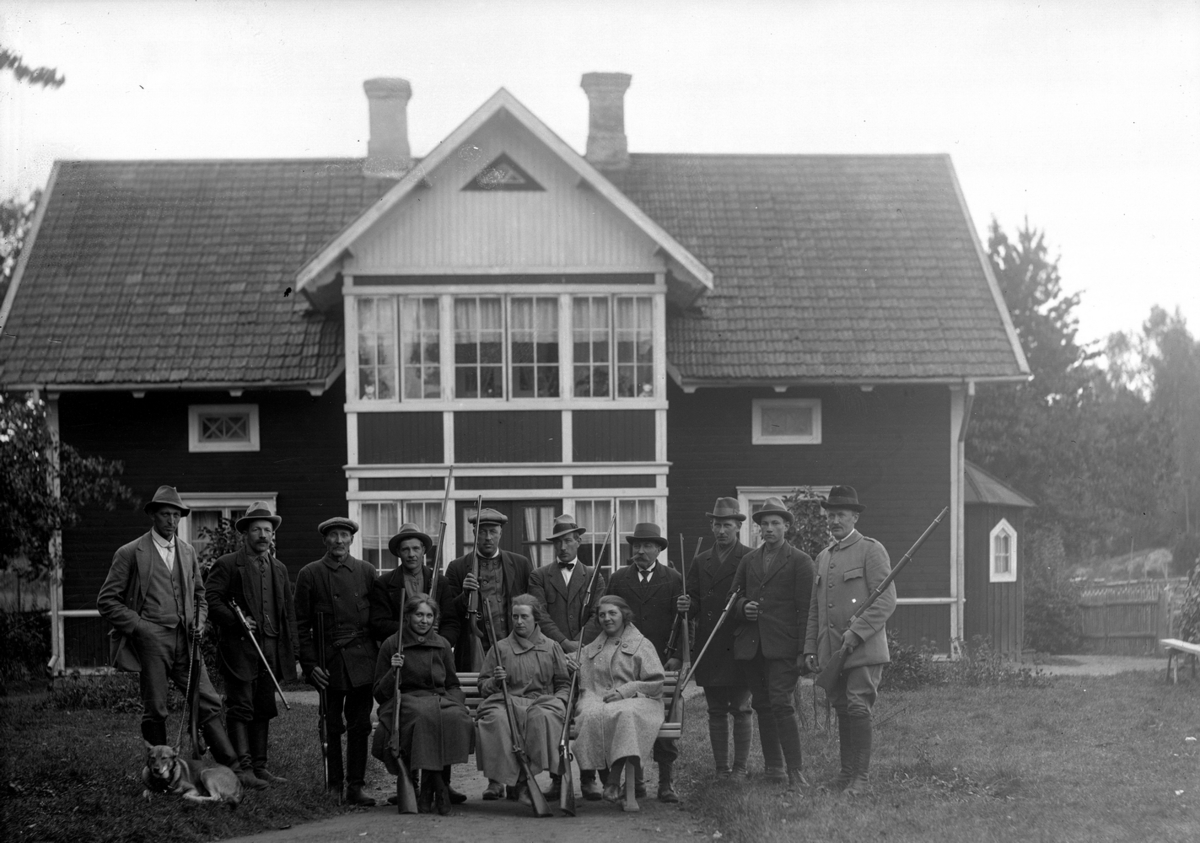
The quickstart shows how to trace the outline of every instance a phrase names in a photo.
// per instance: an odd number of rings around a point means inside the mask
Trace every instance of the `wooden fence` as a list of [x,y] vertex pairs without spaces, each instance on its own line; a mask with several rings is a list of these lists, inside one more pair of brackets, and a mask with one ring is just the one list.
[[1187,582],[1186,578],[1116,582],[1087,585],[1081,590],[1082,624],[1083,634],[1088,651],[1112,655],[1165,655],[1159,645],[1159,638],[1173,637],[1177,617]]

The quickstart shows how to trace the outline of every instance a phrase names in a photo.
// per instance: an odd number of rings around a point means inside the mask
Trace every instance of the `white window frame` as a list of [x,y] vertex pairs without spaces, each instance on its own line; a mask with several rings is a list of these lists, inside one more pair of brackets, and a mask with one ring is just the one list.
[[[225,512],[233,510],[246,510],[255,502],[267,502],[273,511],[277,512],[277,492],[267,491],[268,492],[206,493],[180,493],[181,500],[189,510],[221,510]],[[190,544],[196,539],[189,517],[181,519],[178,531],[179,537]]]
[[[989,583],[1017,582],[1018,549],[1018,535],[1016,530],[1005,518],[1001,519],[989,533],[988,553],[989,567]],[[1006,535],[1009,541],[1009,569],[1006,573],[997,570],[996,538],[1001,535]]]
[[[365,508],[369,506],[390,507],[395,511],[397,527],[409,522],[410,514],[409,507],[421,507],[426,514],[425,524],[417,523],[418,528],[429,535],[435,544],[438,539],[442,503],[440,499],[394,499],[390,500],[364,500],[358,502],[357,515],[361,530],[355,535],[352,550],[359,558],[366,559],[368,551],[365,545],[367,522]],[[386,543],[392,537],[380,535],[384,542],[378,550],[380,551],[379,564],[375,565],[378,573],[382,574],[394,569],[397,565],[385,567],[385,554],[391,555]],[[426,563],[432,565],[434,560],[432,556],[427,556]],[[443,551],[443,562],[449,561]],[[430,516],[439,520],[429,521]]]
[[[796,399],[753,399],[752,404],[752,445],[792,445],[801,444],[805,445],[822,444],[821,399],[798,398]],[[776,435],[764,434],[761,429],[763,409],[772,407],[807,408],[812,411],[812,433],[808,435]]]
[[[260,450],[259,408],[257,404],[210,404],[206,405],[188,405],[188,439],[190,452],[256,452]],[[248,441],[240,442],[214,441],[202,441],[200,435],[201,426],[200,417],[206,415],[217,415],[222,414],[248,414]]]
[[742,524],[740,539],[742,543],[754,549],[760,543],[757,533],[757,526],[753,520],[753,506],[769,497],[786,498],[803,485],[807,485],[817,496],[828,498],[832,485],[823,486],[802,484],[789,486],[737,486],[737,497],[741,512],[746,515],[746,519]]
[[[587,495],[578,494],[577,496],[564,502],[568,512],[575,514],[578,523],[582,524],[581,505],[588,503],[607,502],[610,508],[609,515],[610,519],[614,511],[619,511],[621,502],[650,503],[653,509],[653,523],[661,525],[665,523],[665,501],[661,498],[649,494]],[[615,552],[610,550],[609,555],[610,562],[609,571],[612,572],[628,563],[629,555],[627,537],[632,534],[636,524],[622,523],[618,517],[614,538],[610,542],[615,541],[617,545]],[[597,553],[605,540],[602,534],[597,534],[596,539]],[[660,556],[660,561],[666,562],[665,552]],[[581,535],[581,539],[590,536],[590,531]],[[607,530],[609,525],[605,523],[600,529]],[[586,543],[592,544],[589,537]],[[664,536],[668,536],[669,532],[664,532]],[[653,490],[647,489],[643,492],[649,492]]]

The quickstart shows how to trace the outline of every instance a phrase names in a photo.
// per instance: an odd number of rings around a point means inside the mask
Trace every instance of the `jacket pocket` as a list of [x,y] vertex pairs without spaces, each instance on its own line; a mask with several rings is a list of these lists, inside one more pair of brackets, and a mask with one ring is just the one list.
[[843,581],[846,582],[856,579],[864,578],[864,568],[860,567],[846,571],[843,577]]

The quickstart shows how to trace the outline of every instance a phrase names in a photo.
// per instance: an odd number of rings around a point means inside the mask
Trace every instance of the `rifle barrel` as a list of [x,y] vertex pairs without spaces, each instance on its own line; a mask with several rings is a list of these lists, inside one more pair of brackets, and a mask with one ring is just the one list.
[[277,679],[274,674],[266,657],[257,640],[245,614],[235,601],[231,599],[229,602],[246,631],[261,661],[263,666],[271,680],[286,710],[290,710],[290,706]]

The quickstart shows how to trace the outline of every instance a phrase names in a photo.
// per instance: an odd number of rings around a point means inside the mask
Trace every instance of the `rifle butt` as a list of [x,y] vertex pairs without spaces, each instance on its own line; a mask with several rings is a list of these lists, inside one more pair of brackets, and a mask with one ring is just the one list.
[[537,783],[527,758],[521,758],[521,766],[525,776],[525,782],[530,795],[534,813],[538,818],[554,816],[545,797]]
[[814,681],[815,685],[823,689],[827,694],[832,692],[844,668],[849,654],[838,651],[827,665],[823,668]]
[[398,755],[397,762],[399,769],[399,774],[397,778],[397,809],[399,814],[418,814],[418,800],[410,772],[403,758]]
[[576,816],[574,781],[570,759],[568,750],[564,747],[560,747],[559,773],[560,779],[560,793],[559,804],[560,810],[570,816]]

